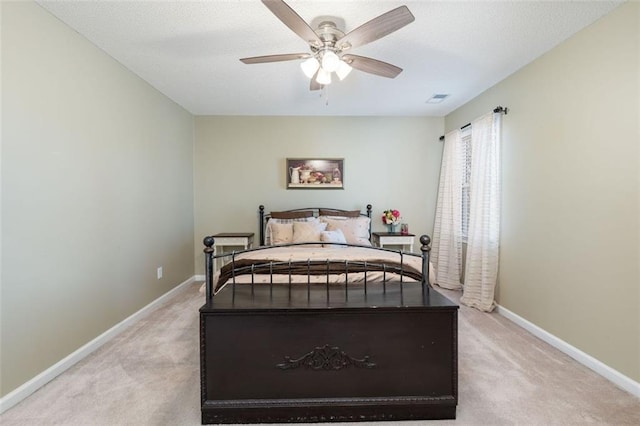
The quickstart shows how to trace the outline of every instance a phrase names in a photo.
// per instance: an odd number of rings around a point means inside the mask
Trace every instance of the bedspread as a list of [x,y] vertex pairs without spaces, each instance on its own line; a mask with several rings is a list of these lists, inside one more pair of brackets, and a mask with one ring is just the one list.
[[[323,247],[319,245],[306,245],[302,246],[275,246],[237,254],[234,259],[233,263],[229,262],[214,277],[216,293],[228,282],[245,283],[263,284],[272,282],[281,283],[344,284],[348,278],[348,283],[377,282],[384,280],[400,280],[397,272],[402,271],[402,280],[406,282],[419,281],[422,276],[422,257],[405,253],[401,256],[398,252],[361,247],[347,247],[341,246]],[[430,264],[429,278],[432,284],[435,278],[433,269]],[[289,273],[289,261],[294,266]]]

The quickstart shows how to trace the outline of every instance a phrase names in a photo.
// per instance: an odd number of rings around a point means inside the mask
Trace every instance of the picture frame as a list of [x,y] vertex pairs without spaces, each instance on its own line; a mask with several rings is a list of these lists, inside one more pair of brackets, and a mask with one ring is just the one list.
[[286,158],[286,175],[287,189],[344,189],[344,158]]

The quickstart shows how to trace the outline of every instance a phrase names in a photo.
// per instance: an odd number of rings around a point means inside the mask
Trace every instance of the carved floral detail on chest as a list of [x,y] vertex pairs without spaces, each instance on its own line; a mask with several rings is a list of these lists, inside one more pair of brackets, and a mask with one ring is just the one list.
[[286,370],[301,367],[316,370],[340,370],[351,366],[359,368],[372,368],[377,367],[375,363],[369,361],[370,357],[365,355],[362,359],[354,358],[348,355],[337,346],[330,346],[327,344],[321,347],[317,347],[310,352],[296,359],[286,356],[284,362],[276,365],[279,369]]

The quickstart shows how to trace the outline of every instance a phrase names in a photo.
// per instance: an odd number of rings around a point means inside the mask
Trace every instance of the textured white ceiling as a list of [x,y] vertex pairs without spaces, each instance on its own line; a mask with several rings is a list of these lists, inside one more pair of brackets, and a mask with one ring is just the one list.
[[[470,1],[292,0],[286,1],[302,18],[311,23],[324,16],[340,17],[346,32],[381,14],[401,5],[407,5],[416,18],[413,23],[373,43],[353,49],[353,53],[391,63],[405,70],[393,80],[354,70],[344,81],[331,84],[326,93],[310,92],[308,79],[301,72],[298,61],[245,65],[238,58],[273,54],[307,52],[307,44],[285,26],[259,0],[214,0],[203,1],[38,1],[42,6],[157,89],[192,113],[198,115],[373,115],[442,116],[452,111],[618,6],[622,1]],[[436,93],[451,94],[441,104],[426,104],[426,100]]]

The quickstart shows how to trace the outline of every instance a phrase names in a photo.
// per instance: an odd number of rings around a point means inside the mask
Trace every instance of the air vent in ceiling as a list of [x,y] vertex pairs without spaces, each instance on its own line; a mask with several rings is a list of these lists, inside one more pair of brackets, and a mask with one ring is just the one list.
[[426,101],[426,103],[430,103],[434,104],[437,103],[441,103],[446,98],[450,95],[448,94],[434,94],[433,96]]

